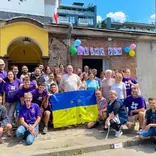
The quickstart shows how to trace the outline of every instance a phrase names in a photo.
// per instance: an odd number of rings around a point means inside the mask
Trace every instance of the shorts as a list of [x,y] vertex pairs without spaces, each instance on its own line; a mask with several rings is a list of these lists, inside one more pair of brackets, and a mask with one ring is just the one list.
[[138,114],[132,116],[128,116],[128,122],[136,122],[138,118]]
[[7,119],[5,119],[1,121],[0,126],[1,128],[5,128],[7,125],[8,123],[9,125],[9,120]]
[[146,137],[152,136],[156,136],[156,128],[149,128],[149,130],[148,131],[144,131],[144,130],[140,132],[140,135]]
[[50,120],[53,121],[53,118],[52,111],[47,108],[44,108],[44,112],[47,111],[51,112],[50,113]]

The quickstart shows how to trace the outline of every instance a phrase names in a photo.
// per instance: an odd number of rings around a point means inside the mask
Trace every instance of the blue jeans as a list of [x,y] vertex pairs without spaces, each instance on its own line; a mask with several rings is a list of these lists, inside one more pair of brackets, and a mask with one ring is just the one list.
[[143,131],[140,132],[140,136],[141,135],[145,137],[147,137],[156,135],[156,128],[149,128],[149,130],[147,132],[143,130]]
[[[36,136],[34,136],[30,133],[28,129],[22,125],[19,127],[18,128],[16,132],[17,137],[20,137],[25,136],[26,138],[26,143],[27,145],[31,145],[34,141],[36,137]],[[38,126],[38,124],[35,128],[36,135],[37,135],[39,130]]]

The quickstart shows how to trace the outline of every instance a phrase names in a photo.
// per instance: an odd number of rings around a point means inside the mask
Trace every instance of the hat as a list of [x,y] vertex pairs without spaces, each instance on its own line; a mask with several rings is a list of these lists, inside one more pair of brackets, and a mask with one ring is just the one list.
[[1,58],[0,60],[0,65],[4,65],[5,64],[3,60]]

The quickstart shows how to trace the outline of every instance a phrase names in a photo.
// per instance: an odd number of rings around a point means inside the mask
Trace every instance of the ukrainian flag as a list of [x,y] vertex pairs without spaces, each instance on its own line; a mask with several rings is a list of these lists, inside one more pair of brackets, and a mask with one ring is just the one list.
[[94,121],[96,121],[98,117],[98,111],[96,99],[95,95],[95,91],[91,90],[87,90],[89,91],[78,91],[66,92],[58,94],[55,94],[50,97],[50,102],[52,105],[53,114],[53,118],[54,128],[66,127],[66,126],[84,123]]

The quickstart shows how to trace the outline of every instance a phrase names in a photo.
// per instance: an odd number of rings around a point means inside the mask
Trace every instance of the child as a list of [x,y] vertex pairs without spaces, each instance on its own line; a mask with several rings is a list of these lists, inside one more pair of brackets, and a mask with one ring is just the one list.
[[94,128],[95,127],[99,124],[99,120],[103,120],[106,119],[107,115],[106,110],[107,106],[107,102],[105,98],[103,97],[102,96],[102,92],[99,90],[96,91],[96,95],[98,106],[98,110],[99,112],[97,121],[93,122],[89,122],[87,127],[90,129],[90,128]]
[[152,136],[156,135],[156,99],[154,98],[149,98],[148,102],[149,102],[150,109],[146,111],[146,117],[143,125],[143,129],[140,133],[140,138],[147,139],[152,137]]
[[9,119],[8,119],[6,107],[5,108],[2,104],[2,95],[0,95],[0,144],[2,144],[3,143],[2,136],[4,132],[4,127],[8,133],[11,129],[12,127],[13,126],[9,123]]

